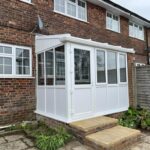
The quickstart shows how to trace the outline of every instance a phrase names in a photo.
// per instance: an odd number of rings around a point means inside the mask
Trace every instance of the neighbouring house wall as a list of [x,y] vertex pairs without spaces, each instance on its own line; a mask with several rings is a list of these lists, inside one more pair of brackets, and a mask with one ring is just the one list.
[[[91,39],[96,41],[110,43],[110,44],[122,46],[128,48],[134,48],[136,52],[135,61],[139,62],[146,63],[146,56],[147,54],[145,50],[146,42],[141,40],[135,39],[128,36],[128,19],[121,16],[121,33],[117,33],[106,29],[106,10],[98,6],[88,3],[87,7],[88,9],[88,22],[81,21],[53,12],[53,0],[32,0],[33,4],[28,4],[23,2],[19,0],[0,0],[0,42],[19,45],[32,47],[33,57],[32,55],[33,63],[33,77],[35,77],[35,45],[34,36],[35,36],[32,32],[35,26],[37,19],[37,15],[39,14],[43,21],[45,26],[44,30],[39,33],[44,34],[60,34],[69,33],[73,35],[78,37]],[[34,116],[33,110],[35,110],[35,78],[29,79],[11,79],[0,79],[0,124],[4,124],[23,120],[28,119],[33,119],[29,116]],[[132,77],[132,64],[134,60],[134,56],[130,54],[128,55],[129,81],[129,86],[130,104],[133,104],[134,98],[133,94]]]
[[137,94],[137,104],[143,108],[146,108],[150,110],[150,66],[144,66],[140,67],[137,67],[136,70],[136,78]]

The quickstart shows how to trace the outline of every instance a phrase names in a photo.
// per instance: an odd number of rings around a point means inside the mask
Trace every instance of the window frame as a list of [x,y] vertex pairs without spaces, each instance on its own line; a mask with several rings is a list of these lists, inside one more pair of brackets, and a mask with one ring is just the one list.
[[[128,65],[127,54],[122,52],[117,52],[110,50],[105,49],[101,49],[97,48],[95,51],[95,61],[96,59],[95,66],[96,66],[95,68],[96,76],[95,74],[96,78],[96,85],[99,86],[107,86],[105,85],[110,86],[115,86],[124,85],[128,84]],[[111,52],[116,53],[117,59],[116,57],[117,67],[117,83],[115,84],[109,84],[108,81],[108,69],[107,65],[108,66],[107,62],[108,58],[107,56],[108,52]],[[106,82],[102,83],[98,82],[97,71],[97,51],[100,51],[105,52],[105,74]],[[124,55],[125,56],[126,64],[126,82],[121,82],[120,79],[120,55]]]
[[[104,49],[96,49],[96,53],[95,57],[96,63],[96,85],[106,85],[108,82],[107,69],[107,51]],[[99,81],[98,83],[97,69],[98,65],[97,67],[97,51],[104,52],[105,58],[105,77],[106,81],[101,83]]]
[[[59,44],[56,46],[54,46],[42,51],[38,52],[36,55],[36,62],[38,62],[38,55],[44,53],[44,85],[39,85],[38,82],[39,79],[38,74],[39,70],[38,65],[38,63],[36,63],[36,69],[37,71],[36,78],[37,82],[36,80],[37,87],[41,87],[44,88],[42,87],[54,88],[52,87],[58,88],[62,88],[66,87],[66,55],[65,57],[66,53],[65,46],[64,44]],[[64,54],[65,58],[64,56],[65,60],[64,58],[65,66],[65,79],[64,84],[56,84],[56,62],[55,64],[56,60],[56,56],[55,49],[59,47],[61,47],[64,46]],[[52,50],[53,54],[53,85],[47,85],[46,76],[46,65],[45,61],[46,57],[45,55],[47,51],[49,51]]]
[[56,9],[55,5],[56,7],[56,1],[54,0],[54,10],[52,10],[56,13],[69,17],[80,21],[87,22],[87,2],[84,0],[79,0],[85,3],[85,16],[86,14],[85,19],[82,19],[78,17],[78,0],[74,0],[77,2],[75,2],[76,8],[76,17],[73,16],[68,14],[67,11],[67,7],[68,9],[67,4],[70,3],[72,4],[73,3],[68,0],[65,0],[65,12],[64,13],[57,10]]
[[[74,65],[73,69],[74,67],[74,84],[76,87],[80,87],[80,86],[84,87],[92,85],[92,69],[91,71],[92,66],[90,65],[92,65],[91,58],[91,50],[90,50],[86,48],[81,46],[82,47],[78,46],[80,47],[77,46],[74,46],[73,49],[73,58],[74,62],[73,60]],[[75,77],[76,79],[75,71],[76,67],[75,69],[75,50],[85,51],[89,52],[89,56],[90,62],[89,64],[90,70],[89,74],[90,72],[89,81],[91,81],[87,84],[83,84],[83,83],[76,84],[76,80]]]
[[[106,29],[117,33],[120,33],[120,16],[113,13],[109,11],[106,11]],[[112,29],[114,28],[110,29],[112,28],[108,28],[107,23],[107,15],[108,13],[112,15],[111,20],[113,21],[113,16],[118,17],[118,31],[114,30]],[[113,22],[112,23],[113,26]]]
[[[128,26],[129,30],[129,38],[130,37],[144,41],[145,41],[145,31],[144,26],[129,20]],[[141,31],[139,29],[141,26],[143,33],[142,32],[142,36],[141,38],[139,33]],[[138,29],[138,34],[137,31],[135,29],[135,27],[136,25]],[[129,24],[132,24],[132,30],[131,32],[130,30],[131,28],[130,27],[131,25]],[[130,33],[132,32],[132,36]],[[136,35],[137,34],[139,35]]]
[[[2,43],[0,43],[0,46],[9,47],[13,48],[12,49],[12,54],[0,54],[0,56],[5,57],[9,56],[7,57],[12,58],[12,74],[0,74],[0,78],[32,78],[32,49],[31,47],[21,46],[8,44]],[[16,50],[17,48],[22,49],[29,50],[29,64],[30,62],[29,67],[30,67],[29,71],[30,69],[30,74],[24,75],[26,74],[17,74],[16,71],[16,57],[17,59],[16,54]]]

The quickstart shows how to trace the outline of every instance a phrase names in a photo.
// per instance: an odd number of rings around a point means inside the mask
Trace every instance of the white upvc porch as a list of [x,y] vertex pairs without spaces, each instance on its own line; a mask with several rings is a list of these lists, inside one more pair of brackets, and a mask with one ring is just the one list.
[[38,72],[37,79],[37,106],[36,113],[48,117],[65,122],[69,123],[75,121],[102,115],[110,114],[119,112],[127,110],[129,105],[128,80],[127,53],[134,53],[134,49],[129,49],[118,46],[108,45],[110,44],[97,42],[90,40],[73,37],[69,34],[63,34],[61,35],[53,35],[47,36],[41,35],[36,37],[37,68]]

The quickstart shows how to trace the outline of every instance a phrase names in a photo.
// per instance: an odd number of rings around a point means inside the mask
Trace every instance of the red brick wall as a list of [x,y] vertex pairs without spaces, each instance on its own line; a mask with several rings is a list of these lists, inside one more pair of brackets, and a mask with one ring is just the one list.
[[[31,120],[35,118],[35,116],[33,112],[35,109],[36,102],[35,99],[35,78],[28,79],[26,78],[14,78],[10,79],[4,78],[0,78],[0,125],[4,124],[13,123],[24,120]],[[32,57],[33,61],[32,63],[33,69],[32,74],[33,72],[33,77],[35,77],[35,56],[34,39],[35,39],[33,35],[27,32],[14,29],[0,26],[0,42],[5,43],[20,45],[32,47]]]
[[[68,17],[58,14],[53,11],[53,0],[33,0],[33,5],[22,2],[18,0],[0,0],[0,42],[32,47],[33,53],[33,77],[35,77],[35,48],[34,34],[31,33],[35,26],[37,18],[38,13],[44,22],[45,28],[44,33],[51,34],[60,34],[69,33],[74,36],[91,39],[96,41],[105,42],[115,45],[118,45],[129,48],[134,48],[136,51],[136,56],[135,54],[136,61],[146,63],[146,56],[147,54],[145,50],[146,42],[141,40],[136,39],[128,37],[128,19],[121,17],[121,33],[117,33],[110,31],[106,29],[106,10],[90,3],[88,3],[88,22],[84,22]],[[33,115],[33,111],[35,108],[35,78],[31,79],[0,79],[0,124],[9,123],[19,121],[26,119],[32,119]],[[131,103],[132,104],[134,100],[133,96],[132,77],[132,72],[131,65],[133,61],[131,53],[128,57],[129,77],[129,91]]]

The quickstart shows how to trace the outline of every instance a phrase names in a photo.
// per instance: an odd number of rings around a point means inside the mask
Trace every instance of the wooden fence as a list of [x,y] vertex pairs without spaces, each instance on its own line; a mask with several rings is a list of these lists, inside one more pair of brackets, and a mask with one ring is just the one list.
[[140,66],[142,67],[137,67],[135,68],[136,74],[135,72],[136,78],[136,83],[135,83],[137,88],[136,89],[136,93],[137,105],[141,106],[143,108],[150,109],[150,66]]

